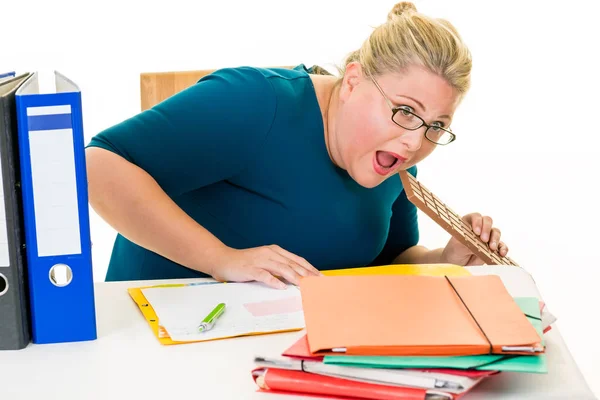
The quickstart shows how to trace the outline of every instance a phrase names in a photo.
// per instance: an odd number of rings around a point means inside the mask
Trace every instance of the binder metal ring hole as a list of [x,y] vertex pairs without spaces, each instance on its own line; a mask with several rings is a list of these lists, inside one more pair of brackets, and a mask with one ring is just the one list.
[[49,274],[49,278],[52,284],[59,287],[63,287],[69,285],[73,277],[71,268],[65,264],[55,264],[50,270]]
[[8,281],[6,277],[2,274],[0,272],[0,296],[4,295],[8,290]]

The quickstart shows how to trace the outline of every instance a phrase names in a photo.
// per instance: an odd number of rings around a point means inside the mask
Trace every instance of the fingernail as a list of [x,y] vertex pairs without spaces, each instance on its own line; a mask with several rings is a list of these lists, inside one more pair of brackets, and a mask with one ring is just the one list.
[[484,233],[481,237],[481,238],[483,241],[487,241],[489,238],[488,234],[486,234]]
[[497,243],[495,242],[491,242],[490,247],[492,250],[496,250],[497,246]]
[[481,229],[478,227],[477,226],[474,230],[477,235],[479,235],[481,233]]

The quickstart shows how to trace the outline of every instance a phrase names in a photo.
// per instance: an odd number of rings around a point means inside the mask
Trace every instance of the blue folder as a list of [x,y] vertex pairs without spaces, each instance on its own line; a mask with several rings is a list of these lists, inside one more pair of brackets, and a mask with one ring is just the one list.
[[16,93],[16,99],[26,252],[28,268],[32,337],[33,344],[95,340],[97,336],[92,265],[87,186],[82,115],[81,92],[75,84],[60,73],[55,72],[56,93],[39,93],[39,74],[34,72]]
[[16,76],[16,73],[13,71],[8,72],[0,73],[0,80],[4,79],[8,79],[12,78]]

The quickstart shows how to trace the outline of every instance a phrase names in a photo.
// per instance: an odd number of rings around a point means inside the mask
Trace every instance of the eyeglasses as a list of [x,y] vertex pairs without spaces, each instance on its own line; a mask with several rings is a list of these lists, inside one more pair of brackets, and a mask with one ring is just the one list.
[[430,125],[426,124],[422,118],[413,112],[412,112],[410,107],[404,106],[394,107],[393,105],[374,78],[371,77],[371,79],[382,95],[385,98],[386,102],[392,111],[392,121],[399,126],[408,130],[417,130],[423,126],[427,127],[425,134],[426,139],[435,144],[440,145],[446,145],[452,142],[456,139],[456,135],[449,129],[446,129],[436,124]]

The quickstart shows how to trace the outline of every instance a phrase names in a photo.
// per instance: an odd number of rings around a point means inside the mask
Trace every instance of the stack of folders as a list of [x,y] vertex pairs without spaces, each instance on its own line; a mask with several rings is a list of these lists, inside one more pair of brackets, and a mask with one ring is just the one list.
[[537,298],[512,298],[498,275],[460,276],[370,275],[364,276],[328,276],[304,278],[300,283],[307,333],[277,358],[256,357],[253,378],[261,391],[315,395],[320,397],[342,399],[410,399],[451,400],[460,398],[484,379],[491,379],[503,371],[526,373],[547,373],[540,303]]

